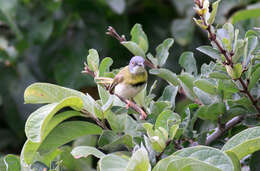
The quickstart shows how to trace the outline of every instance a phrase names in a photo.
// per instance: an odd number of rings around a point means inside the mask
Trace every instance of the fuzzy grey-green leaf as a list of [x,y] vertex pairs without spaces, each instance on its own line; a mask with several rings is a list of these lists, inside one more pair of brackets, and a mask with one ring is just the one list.
[[148,50],[149,45],[148,43],[148,39],[142,28],[143,27],[139,24],[135,24],[131,30],[131,33],[130,31],[132,38],[131,36],[131,41],[135,42],[139,47],[143,49],[143,50],[145,54]]
[[94,147],[88,146],[78,146],[74,148],[71,152],[71,154],[72,154],[74,158],[79,159],[77,158],[85,157],[85,158],[89,156],[89,155],[93,155],[98,158],[101,158],[105,156],[105,154]]
[[174,39],[170,38],[167,39],[162,42],[164,43],[161,43],[156,49],[156,57],[158,60],[158,64],[159,66],[163,66],[165,63],[168,57],[169,53],[169,48],[173,45],[174,41]]

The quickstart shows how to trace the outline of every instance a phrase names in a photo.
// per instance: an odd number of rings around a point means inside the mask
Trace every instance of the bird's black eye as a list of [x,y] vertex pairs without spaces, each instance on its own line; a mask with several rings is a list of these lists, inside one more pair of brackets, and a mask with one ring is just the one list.
[[136,63],[134,62],[130,62],[134,65]]

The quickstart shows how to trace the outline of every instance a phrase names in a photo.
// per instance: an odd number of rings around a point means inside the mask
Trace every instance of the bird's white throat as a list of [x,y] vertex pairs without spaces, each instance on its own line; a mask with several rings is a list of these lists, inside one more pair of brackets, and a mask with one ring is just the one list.
[[145,72],[145,68],[142,66],[136,66],[132,68],[132,71],[130,68],[130,72],[133,74],[139,74]]

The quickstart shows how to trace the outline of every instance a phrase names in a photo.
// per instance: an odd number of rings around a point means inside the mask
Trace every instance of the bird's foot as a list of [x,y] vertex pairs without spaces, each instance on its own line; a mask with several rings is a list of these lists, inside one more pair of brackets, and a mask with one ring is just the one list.
[[128,111],[129,107],[134,103],[130,100],[127,100],[126,108]]
[[147,116],[147,115],[142,109],[140,117],[141,120],[145,120]]

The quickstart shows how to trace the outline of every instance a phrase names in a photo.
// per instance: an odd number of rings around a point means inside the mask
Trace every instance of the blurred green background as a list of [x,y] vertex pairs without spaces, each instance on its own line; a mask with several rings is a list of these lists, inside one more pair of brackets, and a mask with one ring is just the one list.
[[[88,53],[88,49],[93,48],[97,49],[101,58],[108,57],[112,57],[114,61],[113,68],[118,68],[127,65],[132,55],[128,50],[121,46],[119,42],[105,34],[107,27],[112,26],[121,34],[125,35],[127,39],[130,39],[129,33],[132,27],[136,23],[141,23],[149,39],[149,51],[154,53],[156,46],[168,37],[173,37],[176,41],[171,49],[168,61],[166,67],[175,72],[180,72],[180,68],[178,64],[178,59],[181,53],[188,50],[194,52],[199,66],[205,62],[209,63],[210,59],[196,51],[196,47],[210,43],[207,38],[207,34],[195,25],[192,19],[195,15],[193,8],[193,0],[0,0],[0,138],[0,154],[12,153],[19,154],[25,139],[24,130],[24,124],[28,115],[34,111],[38,106],[36,105],[25,105],[23,101],[23,93],[26,87],[35,82],[48,82],[76,89],[87,92],[96,97],[96,89],[92,78],[82,74],[83,64]],[[260,3],[256,0],[222,0],[216,21],[216,24],[222,24],[230,20],[234,14],[242,10],[260,8]],[[234,25],[240,29],[241,36],[246,30],[260,26],[260,18],[255,15],[250,15],[248,20],[246,17]],[[159,85],[157,91],[158,95],[165,82],[159,80]],[[150,83],[155,78],[150,78]],[[181,103],[180,97],[177,103]]]

